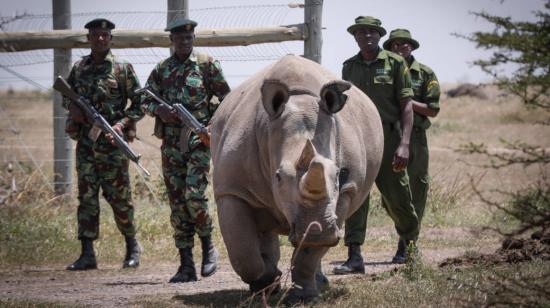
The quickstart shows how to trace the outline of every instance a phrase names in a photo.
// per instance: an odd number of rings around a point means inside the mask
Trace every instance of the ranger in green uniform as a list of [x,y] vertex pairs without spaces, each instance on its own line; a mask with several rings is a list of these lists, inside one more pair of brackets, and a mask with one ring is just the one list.
[[[417,215],[411,201],[411,195],[408,176],[406,170],[409,157],[409,141],[412,129],[413,116],[411,99],[413,95],[410,76],[405,60],[399,55],[381,49],[378,45],[381,37],[385,35],[386,31],[381,25],[380,20],[369,16],[360,16],[355,19],[355,23],[346,30],[353,35],[360,49],[357,55],[345,61],[342,72],[342,78],[351,82],[369,96],[376,106],[381,116],[384,136],[384,153],[379,173],[375,181],[384,201],[383,205],[394,222],[398,234],[408,242],[416,241],[419,230],[419,224]],[[348,261],[334,269],[335,274],[364,273],[365,269],[361,252],[361,247],[365,239],[367,218],[369,207],[369,198],[345,223],[345,244],[348,248]]]
[[[414,121],[410,144],[410,149],[411,153],[409,163],[407,170],[409,177],[412,195],[413,204],[420,224],[423,217],[429,186],[430,178],[428,173],[429,153],[426,135],[426,131],[430,126],[430,121],[427,117],[435,117],[438,113],[440,108],[439,105],[440,89],[438,81],[434,72],[427,66],[418,62],[412,55],[412,51],[419,48],[419,43],[411,37],[409,30],[403,29],[396,29],[391,31],[389,39],[385,41],[383,45],[384,49],[392,51],[402,56],[407,62],[410,71],[414,95],[413,100]],[[398,243],[398,247],[394,262],[400,263],[405,262],[407,251],[404,239],[400,239]]]
[[[205,194],[208,183],[207,177],[209,170],[210,152],[207,140],[202,140],[179,121],[175,113],[147,97],[143,102],[142,107],[147,114],[155,117],[155,135],[162,139],[161,153],[163,174],[171,205],[171,223],[175,231],[174,237],[176,246],[179,250],[181,264],[176,274],[170,279],[171,283],[196,281],[197,279],[192,253],[195,232],[199,235],[202,248],[202,259],[201,275],[205,277],[213,274],[216,270],[218,253],[211,240],[212,220],[208,210],[208,200]],[[170,104],[180,103],[195,116],[197,120],[207,125],[219,105],[210,99],[215,95],[221,102],[230,89],[224,78],[219,62],[208,55],[193,49],[195,21],[187,19],[176,19],[165,30],[170,32],[170,39],[175,51],[173,55],[157,64],[148,78],[147,85]]]
[[[62,105],[70,111],[66,124],[66,131],[71,138],[77,141],[76,152],[76,167],[78,178],[78,195],[79,203],[77,216],[78,222],[78,237],[82,245],[82,252],[78,260],[67,267],[68,270],[84,270],[97,268],[93,244],[99,234],[99,221],[100,209],[98,196],[100,187],[105,198],[112,207],[117,227],[124,236],[126,243],[126,256],[123,263],[124,268],[129,267],[134,268],[139,266],[140,247],[135,237],[136,229],[134,222],[134,208],[131,196],[130,180],[128,170],[129,161],[124,152],[111,143],[108,138],[86,121],[82,110],[75,104],[65,99]],[[89,30],[87,37],[91,45],[91,53],[75,63],[67,80],[73,91],[89,100],[96,109],[112,126],[113,130],[131,142],[135,136],[135,123],[144,116],[139,106],[140,98],[133,93],[141,87],[131,64],[121,61],[112,54],[110,50],[112,36],[111,31],[115,26],[111,21],[100,18],[88,22],[84,27]],[[127,107],[127,99],[131,99],[131,105]]]

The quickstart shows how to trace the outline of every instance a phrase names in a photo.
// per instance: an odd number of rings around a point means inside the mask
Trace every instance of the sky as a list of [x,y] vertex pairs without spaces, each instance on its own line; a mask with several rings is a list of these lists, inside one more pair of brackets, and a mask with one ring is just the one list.
[[[436,73],[441,83],[471,83],[490,82],[490,77],[471,64],[477,59],[488,58],[491,52],[477,49],[473,43],[451,35],[455,33],[467,35],[475,31],[490,31],[495,28],[489,23],[472,15],[471,12],[485,11],[491,14],[501,16],[511,16],[514,21],[535,21],[533,11],[544,8],[543,0],[387,0],[382,1],[366,0],[323,0],[323,38],[322,65],[339,77],[341,76],[341,68],[344,61],[358,52],[358,48],[353,38],[346,30],[358,15],[369,15],[380,19],[388,33],[394,28],[406,28],[411,31],[413,38],[420,42],[420,48],[414,51],[413,55],[421,62],[431,67]],[[165,0],[93,0],[72,0],[71,9],[73,13],[116,11],[165,11],[167,5]],[[0,0],[0,16],[10,16],[24,12],[32,14],[51,14],[51,1],[43,0]],[[233,88],[270,62],[265,61],[221,62],[230,84]],[[190,18],[193,18],[193,11],[205,8],[263,4],[286,4],[300,1],[232,0],[189,0]],[[46,87],[50,85],[49,75],[53,77],[53,63],[12,68]],[[0,68],[0,88],[18,88],[37,89],[33,85],[16,79],[13,75]],[[143,85],[154,64],[136,66],[137,73]],[[285,24],[302,23],[301,9],[286,17]],[[304,51],[301,42],[286,43],[292,53],[300,54]],[[388,38],[388,34],[380,40],[380,46]]]

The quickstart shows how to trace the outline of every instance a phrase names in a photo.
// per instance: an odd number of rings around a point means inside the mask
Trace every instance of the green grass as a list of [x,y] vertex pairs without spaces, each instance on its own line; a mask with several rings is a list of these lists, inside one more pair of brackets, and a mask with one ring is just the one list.
[[[536,261],[528,263],[495,267],[480,266],[456,268],[455,267],[437,268],[427,266],[421,262],[411,263],[398,269],[374,275],[356,276],[352,278],[333,281],[327,291],[322,294],[322,301],[315,307],[445,307],[484,306],[500,303],[504,306],[517,306],[548,307],[550,298],[543,288],[549,284],[550,261]],[[169,296],[163,295],[137,299],[133,303],[142,307],[260,307],[262,301],[258,298],[250,299],[249,293],[242,290],[222,290],[203,294]],[[268,304],[272,307],[280,306],[280,294],[268,299]],[[530,281],[532,287],[520,287],[524,281]]]
[[[545,285],[549,278],[540,277],[542,273],[549,274],[550,262],[541,262],[536,262],[500,267],[486,267],[446,268],[440,269],[428,267],[420,263],[412,267],[408,265],[393,272],[388,272],[366,279],[351,279],[339,281],[333,284],[328,293],[324,295],[324,300],[320,307],[446,307],[483,306],[501,300],[505,303],[527,303],[534,304],[528,299],[536,293],[525,290],[515,290],[525,292],[524,297],[520,294],[514,297],[500,290],[499,283],[507,283],[511,285],[516,281],[514,277],[526,277],[534,279],[533,284]],[[534,300],[540,299],[538,306],[542,307],[550,304],[550,298],[538,296]],[[508,277],[509,281],[502,280],[501,277]]]

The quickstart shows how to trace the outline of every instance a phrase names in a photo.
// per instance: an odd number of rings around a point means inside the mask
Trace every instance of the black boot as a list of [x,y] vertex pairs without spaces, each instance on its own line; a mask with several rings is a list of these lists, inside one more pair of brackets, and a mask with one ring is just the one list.
[[348,260],[341,265],[334,268],[333,272],[340,275],[358,273],[365,273],[365,269],[361,252],[361,246],[359,245],[351,244],[348,248]]
[[392,260],[392,263],[397,264],[401,264],[405,263],[407,256],[407,244],[405,240],[404,239],[400,239],[398,242],[398,245],[396,253]]
[[67,270],[74,271],[86,270],[93,269],[97,269],[97,265],[94,251],[93,246],[93,240],[88,239],[81,240],[82,251],[80,257],[73,263],[66,268]]
[[181,264],[177,272],[169,281],[171,283],[183,283],[188,282],[197,281],[196,272],[192,252],[192,248],[185,248],[179,249],[180,257],[180,262]]
[[140,264],[140,255],[142,250],[139,244],[135,238],[136,237],[125,237],[126,245],[126,254],[125,258],[123,262],[123,268],[137,268]]
[[392,263],[399,264],[403,264],[407,262],[407,258],[411,257],[412,258],[420,256],[420,253],[414,241],[400,239],[398,243],[398,247],[395,255],[392,260]]
[[200,238],[202,250],[202,259],[201,272],[201,276],[206,277],[211,276],[216,271],[217,267],[218,252],[212,242],[210,234],[209,236],[201,237]]

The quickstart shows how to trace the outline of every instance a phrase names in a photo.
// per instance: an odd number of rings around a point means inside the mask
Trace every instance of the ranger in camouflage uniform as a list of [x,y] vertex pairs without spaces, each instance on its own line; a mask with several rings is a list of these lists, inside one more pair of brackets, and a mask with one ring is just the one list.
[[[429,153],[426,135],[426,131],[430,126],[430,121],[427,117],[435,117],[439,111],[439,107],[440,87],[435,73],[427,66],[418,62],[412,55],[412,51],[419,47],[419,43],[411,37],[409,30],[403,29],[396,29],[391,31],[389,39],[385,41],[383,45],[384,49],[392,51],[402,56],[407,61],[411,75],[413,92],[414,92],[413,103],[414,118],[413,129],[410,142],[410,149],[411,153],[407,170],[409,177],[412,195],[412,201],[419,220],[419,225],[422,220],[426,203],[430,180],[428,172],[429,158]],[[398,243],[398,247],[396,255],[397,261],[405,261],[407,252],[405,240],[400,239]]]
[[[67,134],[77,142],[76,151],[76,167],[78,178],[78,195],[79,203],[77,216],[78,222],[78,238],[82,244],[82,252],[78,260],[67,267],[68,270],[84,270],[97,268],[93,245],[93,241],[98,238],[100,209],[98,196],[100,187],[105,198],[112,207],[117,227],[124,236],[126,243],[126,256],[123,262],[123,268],[134,268],[138,266],[141,249],[135,237],[136,229],[134,222],[134,207],[132,201],[128,169],[129,161],[122,150],[118,149],[104,134],[97,135],[97,131],[85,118],[83,111],[75,104],[66,99],[63,104],[69,111],[66,127]],[[135,135],[135,123],[143,117],[139,104],[141,99],[132,93],[141,86],[130,63],[120,62],[110,52],[111,31],[116,25],[105,19],[95,19],[84,25],[89,31],[87,37],[91,45],[91,54],[75,63],[68,78],[68,83],[76,93],[88,99],[102,116],[112,125],[113,130],[126,137],[130,141]],[[133,102],[126,108],[128,97]]]
[[[382,49],[378,45],[381,37],[385,35],[386,31],[381,25],[380,20],[369,16],[360,16],[355,19],[355,24],[347,28],[349,33],[353,35],[360,49],[359,54],[345,61],[342,72],[342,78],[351,82],[369,96],[376,106],[381,116],[384,138],[384,151],[380,169],[375,182],[383,200],[383,206],[394,222],[395,227],[400,237],[408,243],[414,243],[418,237],[419,227],[418,217],[412,204],[408,175],[406,170],[409,158],[409,143],[413,122],[411,78],[405,60],[400,56]],[[369,199],[350,217],[345,221],[345,243],[348,248],[348,261],[334,269],[335,274],[361,273],[365,272],[361,249],[365,239],[369,206]]]
[[[149,98],[145,98],[142,107],[147,114],[155,117],[155,135],[162,140],[161,150],[163,175],[171,206],[171,223],[175,231],[174,236],[176,246],[179,250],[181,263],[176,274],[170,279],[170,283],[196,281],[197,279],[192,253],[195,232],[199,235],[202,248],[202,258],[201,275],[204,277],[212,275],[216,270],[218,253],[211,240],[212,220],[208,210],[208,200],[205,195],[208,182],[207,177],[210,165],[210,152],[207,139],[203,141],[177,120],[176,114],[166,107],[158,104]],[[194,29],[197,23],[188,19],[177,19],[168,25],[165,31],[170,31],[170,39],[175,51],[173,55],[157,64],[148,78],[147,85],[170,104],[180,103],[195,116],[195,118],[206,126],[219,105],[211,100],[215,94],[221,102],[230,89],[224,78],[219,62],[204,54],[193,49],[194,37]]]

